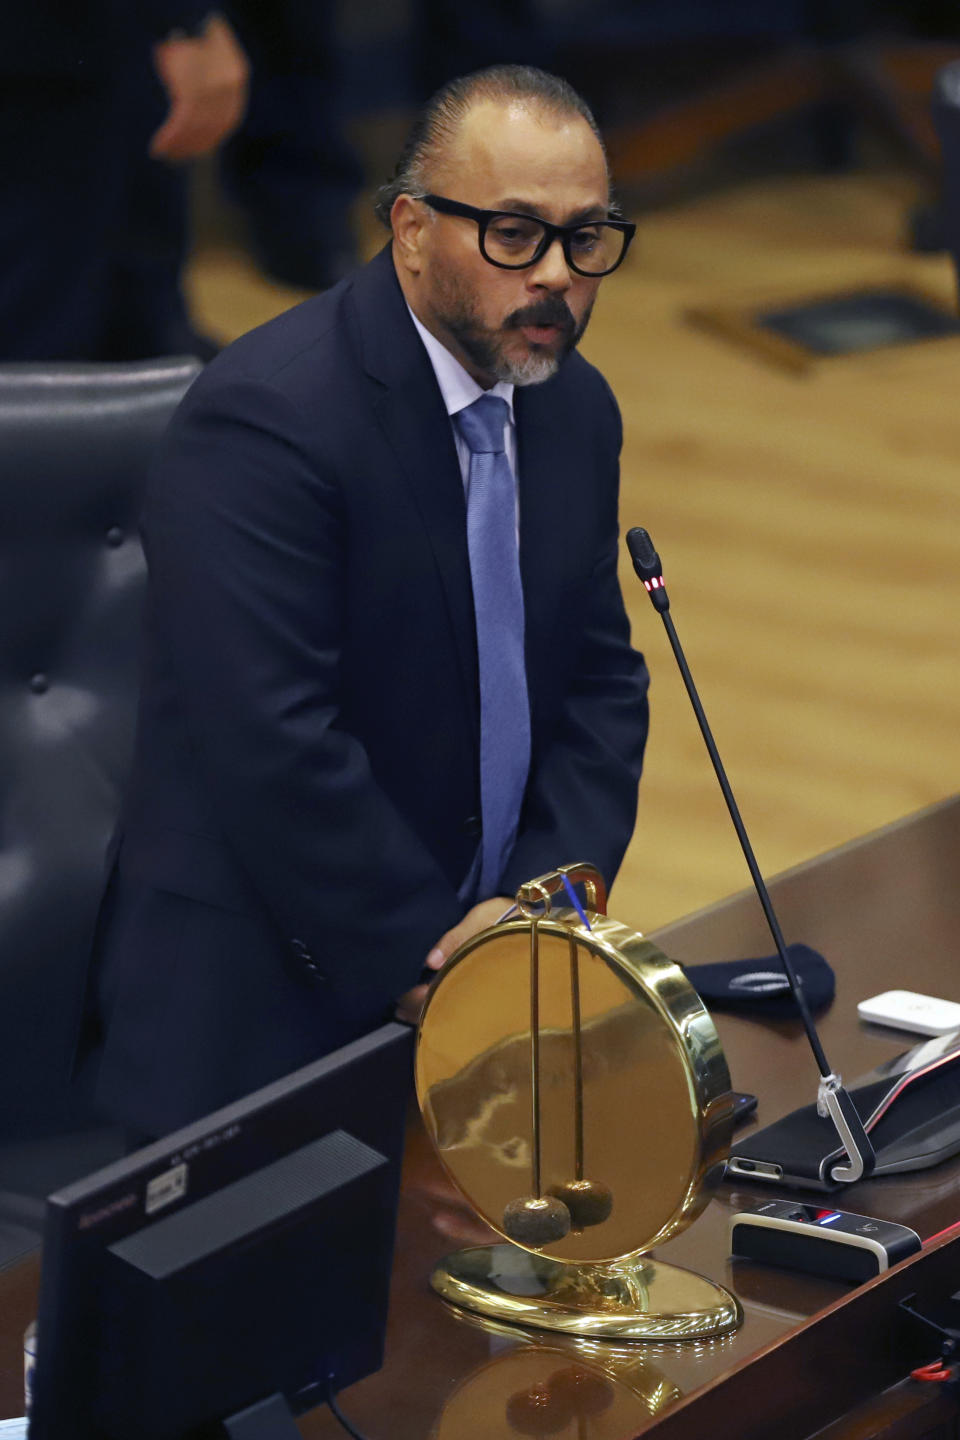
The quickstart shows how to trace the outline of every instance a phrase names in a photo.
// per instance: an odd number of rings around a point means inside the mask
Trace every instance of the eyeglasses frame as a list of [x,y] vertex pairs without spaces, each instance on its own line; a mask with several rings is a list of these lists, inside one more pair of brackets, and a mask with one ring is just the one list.
[[[482,209],[435,194],[422,194],[413,197],[439,213],[473,219],[478,225],[478,242],[481,255],[490,265],[507,270],[520,270],[532,267],[542,259],[556,239],[560,240],[566,263],[576,274],[592,279],[602,278],[614,272],[623,263],[636,231],[636,224],[616,217],[605,217],[601,220],[591,221],[587,220],[564,226],[552,224],[541,217],[513,211]],[[493,220],[504,216],[530,221],[543,227],[544,235],[531,258],[518,264],[511,264],[493,259],[485,249],[486,231]],[[614,265],[603,271],[585,271],[571,257],[570,248],[574,233],[587,227],[591,224],[603,224],[620,231],[625,237],[623,251]]]

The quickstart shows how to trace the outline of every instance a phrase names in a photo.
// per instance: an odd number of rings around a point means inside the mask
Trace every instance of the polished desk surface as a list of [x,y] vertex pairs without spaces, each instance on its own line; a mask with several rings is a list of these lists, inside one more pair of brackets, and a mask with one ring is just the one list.
[[[385,1367],[343,1394],[341,1404],[353,1424],[374,1440],[464,1440],[554,1433],[588,1440],[622,1440],[649,1431],[656,1436],[708,1433],[695,1400],[750,1363],[750,1373],[767,1374],[756,1360],[806,1332],[808,1316],[825,1333],[850,1290],[842,1284],[728,1259],[728,1217],[744,1200],[778,1193],[759,1186],[725,1187],[690,1230],[654,1253],[698,1271],[733,1289],[744,1305],[744,1326],[734,1335],[717,1341],[624,1347],[608,1356],[572,1341],[547,1337],[542,1358],[530,1336],[499,1333],[447,1308],[427,1287],[430,1269],[446,1252],[493,1236],[475,1221],[446,1180],[415,1117],[408,1141]],[[908,988],[960,1000],[960,801],[959,796],[780,876],[770,887],[787,941],[803,941],[823,952],[837,974],[837,998],[818,1022],[827,1056],[849,1081],[910,1046],[911,1036],[858,1021],[856,1002],[887,988]],[[766,1022],[720,1013],[716,1017],[734,1085],[760,1096],[758,1123],[765,1125],[816,1096],[817,1072],[799,1021]],[[960,1220],[960,1158],[932,1170],[861,1183],[832,1198],[844,1208],[906,1223],[925,1239]],[[770,954],[773,949],[758,902],[750,891],[666,928],[652,936],[667,954],[683,963]],[[22,1333],[35,1304],[37,1262],[30,1260],[0,1275],[0,1416],[19,1413],[22,1399]],[[579,1376],[612,1377],[592,1414],[571,1420],[536,1418],[537,1385],[580,1366]],[[317,1410],[298,1422],[305,1437],[334,1437],[345,1433],[326,1410]],[[959,1273],[944,1293],[960,1286],[960,1242],[945,1241],[943,1274]],[[792,1432],[785,1416],[776,1433],[783,1440]],[[819,1375],[811,1374],[804,1383],[815,1392]]]

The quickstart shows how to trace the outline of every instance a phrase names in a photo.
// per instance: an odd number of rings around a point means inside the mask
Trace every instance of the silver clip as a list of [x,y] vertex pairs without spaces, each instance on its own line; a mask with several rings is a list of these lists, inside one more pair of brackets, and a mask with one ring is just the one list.
[[831,1119],[850,1161],[848,1165],[837,1163],[831,1167],[830,1175],[833,1180],[843,1183],[853,1183],[861,1179],[865,1172],[864,1158],[860,1151],[837,1099],[837,1093],[842,1085],[842,1077],[832,1073],[820,1079],[817,1098],[817,1109],[819,1117]]

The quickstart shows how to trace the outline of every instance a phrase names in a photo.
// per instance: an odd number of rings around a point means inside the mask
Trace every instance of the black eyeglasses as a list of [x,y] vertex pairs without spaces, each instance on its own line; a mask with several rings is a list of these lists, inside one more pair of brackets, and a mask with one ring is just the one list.
[[556,238],[560,240],[567,264],[576,273],[593,278],[609,274],[621,264],[636,230],[635,223],[617,219],[610,219],[558,226],[536,217],[517,213],[481,209],[433,194],[416,196],[437,212],[471,219],[477,223],[479,247],[484,258],[496,267],[507,269],[524,269],[536,264],[546,253]]

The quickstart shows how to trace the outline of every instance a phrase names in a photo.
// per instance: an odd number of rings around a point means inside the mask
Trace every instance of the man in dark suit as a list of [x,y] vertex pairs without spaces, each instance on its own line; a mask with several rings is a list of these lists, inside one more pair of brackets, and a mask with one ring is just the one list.
[[[612,880],[632,831],[646,726],[646,669],[632,648],[616,575],[619,415],[606,381],[574,351],[604,274],[622,258],[632,227],[611,217],[606,162],[589,111],[564,81],[519,67],[500,67],[446,86],[418,124],[380,208],[392,224],[393,244],[357,275],[236,342],[193,385],[167,434],[142,521],[150,575],[138,747],[95,960],[95,1067],[100,1105],[144,1133],[159,1134],[304,1063],[390,1017],[396,996],[411,1015],[422,1000],[422,967],[438,969],[461,941],[496,920],[521,882],[575,858],[592,861]],[[480,440],[466,413],[495,417]]]

